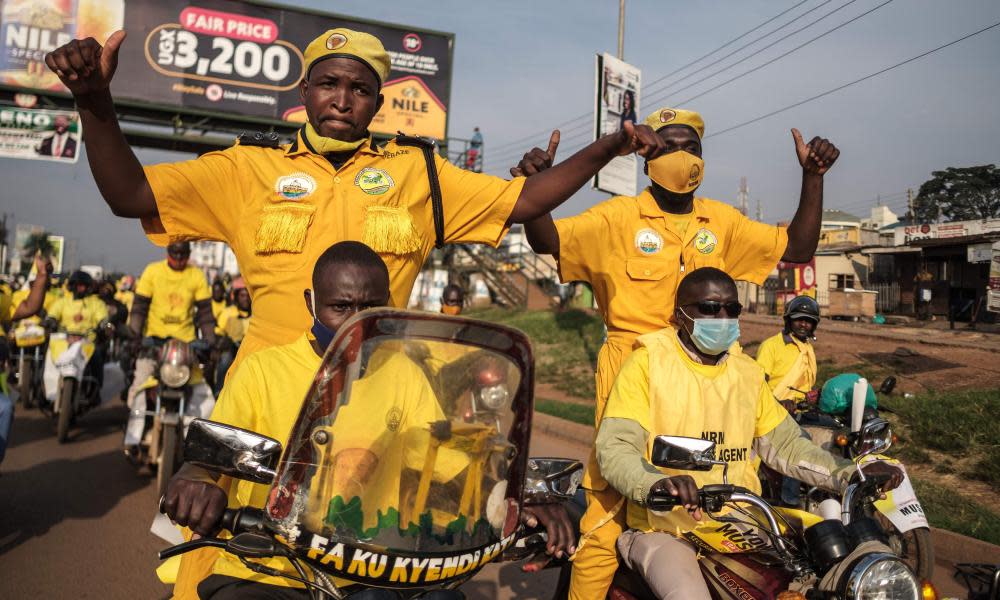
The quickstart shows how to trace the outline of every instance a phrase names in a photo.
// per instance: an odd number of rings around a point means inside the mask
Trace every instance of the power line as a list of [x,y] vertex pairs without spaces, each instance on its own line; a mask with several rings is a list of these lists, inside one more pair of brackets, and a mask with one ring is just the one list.
[[733,126],[721,130],[706,136],[708,138],[724,134],[771,117],[786,111],[832,94],[900,67],[920,59],[961,42],[999,26],[1000,21],[974,32],[910,58],[870,74],[855,80],[820,93],[805,99],[773,111]]
[[[894,1],[895,0],[885,0],[885,1],[871,9],[845,22],[838,25],[792,49],[774,58],[748,70],[741,74],[731,78],[708,89],[677,103],[679,105],[683,105],[703,96],[772,64],[814,42],[864,17]],[[687,89],[720,73],[720,71],[701,79],[682,89]],[[745,58],[749,58],[758,53],[755,53]],[[769,48],[769,46],[761,50]],[[678,90],[676,93],[683,90]]]
[[[770,23],[807,2],[809,0],[801,0],[800,2],[770,18],[755,27],[732,39],[708,53],[684,65],[651,83],[653,85],[687,68],[725,48],[753,32]],[[494,150],[498,150],[523,143],[545,133],[546,129],[516,140],[498,145]],[[592,116],[592,112],[589,111],[555,126],[551,129],[559,129],[582,119]],[[810,13],[814,8],[793,19],[790,23]],[[827,0],[816,8],[831,1]],[[764,38],[757,38],[756,42]]]

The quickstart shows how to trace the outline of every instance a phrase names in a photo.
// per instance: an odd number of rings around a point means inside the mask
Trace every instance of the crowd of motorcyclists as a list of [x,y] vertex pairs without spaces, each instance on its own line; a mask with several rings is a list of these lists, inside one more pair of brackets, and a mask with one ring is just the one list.
[[[737,485],[759,491],[756,469],[760,460],[794,480],[839,491],[857,475],[855,462],[837,459],[805,440],[790,413],[816,383],[816,357],[809,342],[820,319],[815,300],[797,298],[787,306],[784,329],[761,347],[755,364],[738,346],[741,306],[733,279],[761,282],[780,260],[805,262],[816,252],[822,208],[823,177],[840,155],[834,144],[818,137],[807,143],[793,128],[794,151],[803,171],[798,210],[787,228],[754,222],[727,205],[694,195],[705,173],[702,146],[705,124],[697,112],[665,107],[555,164],[558,131],[545,151],[535,147],[511,170],[512,180],[464,171],[437,156],[427,141],[401,136],[380,147],[367,130],[383,101],[380,91],[390,68],[389,55],[373,35],[335,28],[303,49],[307,67],[300,89],[309,119],[289,145],[264,137],[244,137],[234,147],[182,163],[141,166],[118,127],[110,87],[125,32],[114,33],[103,46],[93,39],[71,41],[45,58],[74,96],[85,128],[88,159],[99,188],[114,215],[138,219],[152,242],[166,246],[166,260],[149,265],[140,277],[96,282],[84,272],[75,272],[60,286],[41,264],[29,292],[14,296],[9,313],[23,324],[36,316],[47,329],[93,345],[82,381],[84,404],[98,402],[105,363],[125,364],[129,416],[123,445],[129,459],[147,467],[174,465],[171,445],[146,439],[159,428],[149,402],[159,407],[173,380],[184,388],[184,415],[211,419],[284,440],[325,352],[349,317],[369,308],[406,305],[415,277],[433,248],[448,243],[499,243],[512,223],[523,223],[533,250],[557,256],[561,280],[589,282],[609,333],[598,359],[595,438],[583,481],[587,510],[576,524],[559,505],[525,506],[521,521],[547,530],[550,557],[573,556],[568,598],[605,598],[621,562],[643,576],[657,598],[709,598],[696,563],[697,548],[683,535],[708,519],[699,505],[699,487],[722,483],[719,470],[693,475],[652,465],[651,438],[663,434],[712,439]],[[399,491],[376,481],[380,466],[409,460],[393,436],[413,423],[440,419],[444,367],[410,356],[389,359],[396,377],[386,377],[379,398],[400,397],[398,406],[357,413],[350,435],[380,439],[378,451],[359,442],[341,453],[360,497],[374,489]],[[246,562],[211,547],[186,554],[176,571],[175,598],[308,598],[287,561],[250,571]],[[264,507],[269,486],[243,484],[186,464],[164,486],[163,510],[177,523],[204,537],[218,531],[226,507]],[[638,196],[612,198],[577,216],[554,221],[549,214],[614,157],[634,153],[644,158],[650,185]],[[189,263],[191,239],[223,239],[233,248],[244,274],[238,279],[210,282]],[[442,312],[456,316],[463,306],[462,288],[449,285],[442,296]],[[681,507],[665,513],[646,506],[653,493],[676,497]],[[397,592],[346,585],[352,598],[396,598]],[[903,478],[897,468],[877,463],[864,471],[885,476],[889,490]],[[431,479],[449,480],[447,461],[440,459]],[[456,589],[421,597],[462,597]],[[785,503],[797,503],[789,485]],[[108,340],[121,340],[113,353]]]

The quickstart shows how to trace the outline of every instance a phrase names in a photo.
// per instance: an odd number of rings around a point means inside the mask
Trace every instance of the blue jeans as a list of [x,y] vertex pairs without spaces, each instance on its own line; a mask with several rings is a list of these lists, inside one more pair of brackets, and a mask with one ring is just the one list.
[[14,404],[9,395],[0,390],[0,464],[3,461],[6,450],[13,419],[14,409]]

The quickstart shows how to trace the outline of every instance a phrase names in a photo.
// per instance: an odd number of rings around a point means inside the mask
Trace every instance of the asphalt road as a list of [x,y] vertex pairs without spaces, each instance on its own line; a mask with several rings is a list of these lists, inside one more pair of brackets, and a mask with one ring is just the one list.
[[[169,589],[155,578],[156,552],[167,544],[148,532],[156,509],[155,480],[138,476],[120,452],[121,431],[127,411],[117,403],[98,409],[80,418],[68,444],[56,444],[53,422],[36,411],[18,409],[5,462],[0,467],[0,597],[7,599],[49,598],[119,600],[169,598]],[[518,564],[500,564],[487,567],[463,588],[470,600],[524,600],[550,597],[558,574],[552,570],[530,576],[522,573]],[[587,447],[535,431],[531,455],[583,458]],[[938,581],[948,578],[939,568]]]

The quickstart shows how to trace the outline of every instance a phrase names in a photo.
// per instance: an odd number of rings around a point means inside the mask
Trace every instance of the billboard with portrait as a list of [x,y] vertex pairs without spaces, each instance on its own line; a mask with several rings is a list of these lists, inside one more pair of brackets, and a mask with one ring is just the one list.
[[392,69],[382,89],[386,102],[371,126],[375,133],[394,134],[398,131],[440,139],[445,139],[452,64],[453,35],[403,26],[244,1],[225,0],[4,0],[0,14],[0,85],[44,92],[66,92],[56,77],[44,65],[45,54],[72,39],[91,36],[103,43],[112,32],[124,28],[128,36],[121,49],[118,70],[111,88],[117,101],[173,111],[215,114],[229,118],[242,117],[262,122],[301,122],[306,118],[297,86],[306,71],[302,51],[316,37],[331,28],[344,27],[373,34],[382,41],[391,58]]
[[[596,57],[596,95],[594,139],[620,131],[626,121],[638,123],[641,70],[605,53]],[[594,188],[615,195],[624,195],[633,196],[637,194],[637,171],[638,159],[635,154],[613,158],[594,178],[592,184]]]

